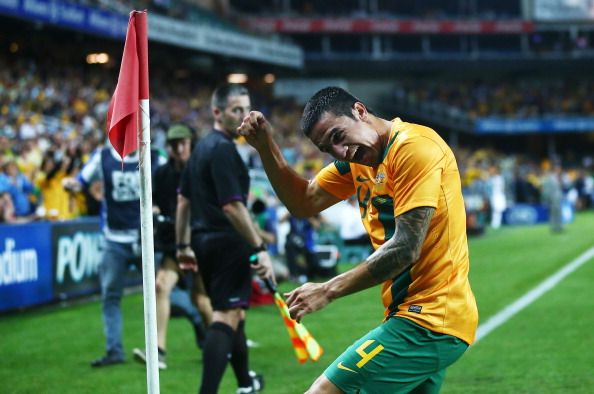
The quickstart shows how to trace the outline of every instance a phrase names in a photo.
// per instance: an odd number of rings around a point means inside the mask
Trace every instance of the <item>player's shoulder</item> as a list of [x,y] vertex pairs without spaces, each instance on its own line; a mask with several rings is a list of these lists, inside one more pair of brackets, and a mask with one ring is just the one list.
[[396,139],[397,142],[402,143],[408,141],[412,139],[421,138],[438,139],[442,139],[439,135],[435,130],[430,127],[424,125],[408,122],[403,121],[398,118],[396,118],[393,125],[392,134]]
[[401,162],[416,157],[427,157],[436,156],[443,157],[449,150],[448,146],[435,130],[429,127],[423,125],[401,121],[397,119],[394,124],[388,145],[385,154],[385,162]]
[[397,126],[396,130],[391,137],[393,140],[394,149],[397,150],[404,147],[408,148],[431,149],[432,146],[441,150],[445,150],[447,148],[447,144],[439,134],[433,129],[424,125],[406,122],[400,122]]

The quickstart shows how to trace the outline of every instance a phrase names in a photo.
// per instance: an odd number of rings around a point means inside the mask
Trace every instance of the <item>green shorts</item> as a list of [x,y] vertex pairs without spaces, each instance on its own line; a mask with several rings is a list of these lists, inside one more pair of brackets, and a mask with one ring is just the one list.
[[453,336],[433,332],[405,318],[393,317],[354,343],[325,370],[324,375],[345,393],[371,393],[375,394],[388,393],[438,393],[445,377],[445,369],[459,358],[468,347],[467,343]]

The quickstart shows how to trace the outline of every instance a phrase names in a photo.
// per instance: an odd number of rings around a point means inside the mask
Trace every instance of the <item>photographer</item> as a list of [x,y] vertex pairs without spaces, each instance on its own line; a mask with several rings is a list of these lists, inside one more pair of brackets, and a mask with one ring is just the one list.
[[[191,278],[185,278],[176,261],[175,228],[175,216],[180,176],[190,156],[192,148],[192,132],[187,126],[180,124],[171,126],[167,133],[167,147],[169,158],[168,162],[157,169],[154,176],[153,187],[153,211],[157,219],[155,225],[155,248],[162,256],[156,279],[156,301],[158,352],[158,364],[160,369],[166,369],[166,345],[167,327],[172,307],[181,311],[183,315],[189,318],[193,325],[198,344],[203,340],[205,333],[204,325],[208,326],[211,320],[212,310],[199,273],[195,272]],[[146,363],[146,356],[144,350],[137,348],[133,352],[136,360]],[[179,288],[185,285],[191,288],[192,297],[200,312],[201,320],[190,300],[186,290]],[[192,279],[187,281],[183,279]]]

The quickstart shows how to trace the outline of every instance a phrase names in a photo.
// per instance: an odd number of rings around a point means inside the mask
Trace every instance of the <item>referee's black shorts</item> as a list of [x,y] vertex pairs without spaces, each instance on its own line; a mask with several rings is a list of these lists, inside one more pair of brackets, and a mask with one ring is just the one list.
[[252,276],[249,258],[254,250],[239,234],[225,233],[212,233],[192,232],[192,248],[195,253],[207,293],[211,301],[213,310],[218,311],[237,308],[248,309],[251,292],[251,284]]

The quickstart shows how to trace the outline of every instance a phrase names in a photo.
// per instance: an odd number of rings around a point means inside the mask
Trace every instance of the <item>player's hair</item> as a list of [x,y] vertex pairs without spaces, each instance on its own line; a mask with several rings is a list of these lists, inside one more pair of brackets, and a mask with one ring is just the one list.
[[218,86],[213,92],[211,102],[211,106],[214,108],[224,109],[228,103],[228,98],[232,96],[250,95],[246,87],[242,85],[236,84],[231,84],[227,83]]
[[[355,103],[361,101],[346,90],[339,87],[327,87],[320,90],[310,98],[305,107],[301,118],[300,125],[302,132],[309,137],[313,128],[319,121],[322,115],[326,112],[331,113],[338,117],[343,115],[355,119],[352,110]],[[373,111],[368,107],[367,111],[373,115]]]

